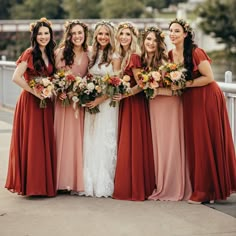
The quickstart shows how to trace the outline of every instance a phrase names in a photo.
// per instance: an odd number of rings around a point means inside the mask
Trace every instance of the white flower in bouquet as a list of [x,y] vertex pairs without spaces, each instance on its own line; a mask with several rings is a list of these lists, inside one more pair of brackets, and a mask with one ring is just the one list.
[[87,84],[87,88],[90,92],[94,90],[95,88],[95,87],[94,83],[91,82]]

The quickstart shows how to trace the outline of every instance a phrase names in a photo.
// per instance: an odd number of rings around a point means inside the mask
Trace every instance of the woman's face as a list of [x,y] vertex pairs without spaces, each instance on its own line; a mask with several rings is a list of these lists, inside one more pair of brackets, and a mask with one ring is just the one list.
[[132,41],[132,39],[131,30],[128,28],[126,28],[122,30],[121,31],[119,35],[118,39],[120,43],[126,51],[128,49]]
[[170,29],[169,27],[170,34],[169,36],[172,43],[176,45],[179,44],[183,44],[184,40],[185,36],[186,38],[187,33],[185,33],[183,28],[180,24],[176,23],[172,23],[174,24],[171,24]]
[[149,32],[146,37],[144,41],[144,45],[145,51],[149,54],[154,54],[157,50],[157,40],[156,36],[154,32]]
[[96,37],[98,44],[99,42],[100,48],[100,49],[104,49],[110,42],[110,36],[109,31],[106,26],[101,26],[97,34],[97,37]]
[[84,30],[82,26],[78,24],[74,26],[73,26],[70,33],[71,33],[71,41],[74,45],[76,47],[81,47],[84,41],[85,37]]
[[36,38],[37,43],[38,43],[40,48],[42,48],[46,47],[49,42],[51,37],[50,32],[48,27],[42,26],[41,26],[38,31]]

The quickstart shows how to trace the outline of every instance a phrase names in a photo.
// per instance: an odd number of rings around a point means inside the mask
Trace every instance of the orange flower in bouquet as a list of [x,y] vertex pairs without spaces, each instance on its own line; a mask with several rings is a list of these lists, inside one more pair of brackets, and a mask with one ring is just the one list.
[[59,70],[58,72],[54,74],[53,81],[53,82],[55,89],[55,93],[57,97],[61,100],[63,106],[67,106],[70,104],[70,100],[69,95],[72,91],[73,87],[73,83],[74,84],[76,80],[76,76],[75,76],[69,71]]
[[42,97],[44,98],[40,100],[39,108],[45,108],[47,107],[47,103],[46,99],[50,98],[53,96],[54,92],[54,86],[52,82],[50,77],[35,77],[31,79],[28,84],[33,89]]
[[163,87],[171,87],[172,84],[178,86],[179,88],[179,90],[177,90],[177,95],[181,95],[183,91],[183,90],[186,86],[185,72],[186,70],[182,65],[174,63],[166,63],[159,67],[159,70],[162,76],[162,79]]
[[159,71],[156,71],[146,68],[148,69],[144,69],[139,72],[138,73],[138,86],[145,91],[146,98],[150,99],[152,98],[154,94],[154,90],[160,86],[161,78],[161,73],[160,75]]
[[[129,94],[130,92],[130,77],[127,75],[125,75],[122,79],[116,75],[110,75],[108,74],[102,78],[103,88],[103,93],[107,95],[111,98],[116,94]],[[111,106],[115,108],[118,102],[119,101],[115,101],[111,100],[109,104]]]

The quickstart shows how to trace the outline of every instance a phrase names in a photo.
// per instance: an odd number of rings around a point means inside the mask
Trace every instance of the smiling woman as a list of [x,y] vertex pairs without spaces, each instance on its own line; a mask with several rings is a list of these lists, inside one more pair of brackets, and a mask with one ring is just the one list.
[[[105,94],[97,97],[92,101],[88,102],[86,105],[90,110],[98,106],[100,111],[99,113],[91,114],[87,111],[85,115],[84,136],[84,191],[82,195],[101,197],[108,197],[112,196],[114,188],[114,177],[116,164],[116,160],[118,123],[118,107],[109,107],[110,100]],[[98,79],[101,84],[103,76],[112,75],[120,70],[120,59],[114,54],[115,46],[114,28],[111,22],[105,21],[101,21],[96,24],[95,31],[93,35],[92,48],[91,46],[90,55],[91,61],[89,67],[89,73]],[[93,148],[90,147],[92,143]]]
[[47,106],[43,108],[38,107],[43,98],[40,91],[30,87],[30,84],[37,78],[42,81],[46,77],[50,77],[55,71],[54,49],[55,45],[51,24],[45,17],[36,22],[31,24],[31,47],[24,51],[17,61],[17,66],[13,75],[13,81],[20,86],[23,90],[17,102],[15,112],[10,150],[8,173],[5,187],[9,190],[17,193],[21,195],[32,196],[38,195],[43,196],[55,196],[56,192],[56,152],[53,131],[53,104],[51,100],[47,98]]
[[[83,182],[83,171],[82,167],[83,161],[82,157],[83,153],[82,142],[83,142],[84,108],[78,108],[77,113],[77,120],[76,118],[72,103],[67,106],[62,106],[62,101],[64,100],[70,101],[71,95],[69,92],[64,92],[57,97],[55,109],[55,118],[54,129],[56,141],[57,153],[57,190],[61,190],[78,192],[83,191],[84,187]],[[77,76],[84,77],[87,73],[88,64],[87,45],[88,27],[82,22],[78,20],[74,20],[65,22],[65,30],[63,38],[56,52],[56,67],[58,71],[62,71]]]

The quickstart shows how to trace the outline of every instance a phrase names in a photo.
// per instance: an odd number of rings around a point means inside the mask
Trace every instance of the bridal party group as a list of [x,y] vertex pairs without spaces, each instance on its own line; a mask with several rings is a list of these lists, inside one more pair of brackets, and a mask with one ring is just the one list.
[[[108,21],[99,21],[91,30],[83,21],[77,20],[65,21],[63,39],[56,46],[51,22],[44,17],[30,24],[31,35],[30,39],[31,45],[18,58],[12,80],[22,88],[15,110],[9,156],[8,170],[5,187],[10,191],[25,196],[37,196],[54,197],[62,192],[80,196],[105,197],[121,200],[141,201],[148,200],[179,201],[184,200],[194,204],[224,200],[236,191],[236,162],[235,149],[228,117],[224,95],[215,81],[211,66],[211,60],[204,50],[194,42],[194,33],[189,23],[182,19],[174,19],[169,22],[168,36],[156,24],[139,31],[132,22],[121,22],[116,25]],[[43,108],[38,105],[46,100],[38,88],[31,86],[36,78],[53,76],[60,70],[67,71],[80,78],[90,75],[97,78],[103,78],[107,75],[115,75],[121,78],[129,77],[130,89],[128,93],[117,92],[110,96],[102,92],[81,106],[74,106],[73,92],[64,92],[47,100],[47,104]],[[148,98],[145,90],[139,83],[141,73],[146,69],[154,72],[167,63],[183,66],[185,84],[171,83],[167,87],[160,83],[152,89],[152,96]],[[166,36],[174,46],[169,50],[166,45]],[[66,98],[70,105],[62,105]],[[88,112],[99,107],[97,112]],[[89,32],[93,33],[90,41]],[[111,106],[111,102],[117,105]]]

